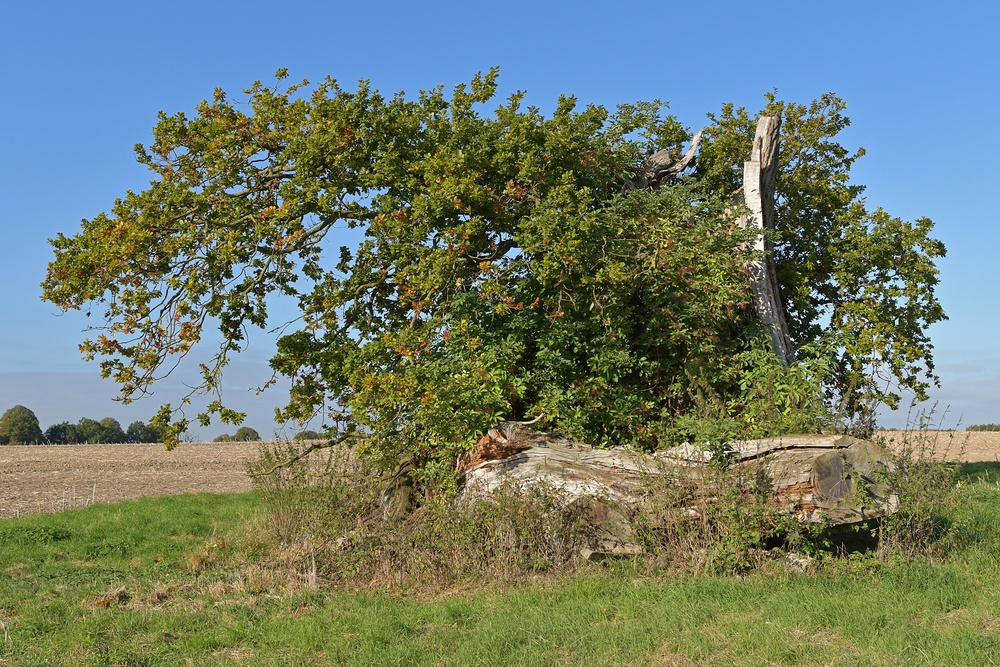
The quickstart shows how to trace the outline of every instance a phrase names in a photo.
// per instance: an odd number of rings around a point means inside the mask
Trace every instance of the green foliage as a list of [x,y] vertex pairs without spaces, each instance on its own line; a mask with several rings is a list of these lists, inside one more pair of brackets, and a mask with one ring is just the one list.
[[[454,462],[485,430],[503,420],[533,419],[593,444],[657,447],[709,426],[717,432],[744,428],[761,435],[828,424],[831,411],[866,420],[876,400],[898,401],[897,392],[884,390],[883,373],[923,396],[919,369],[934,370],[925,327],[945,317],[933,294],[943,245],[929,237],[930,221],[905,223],[881,211],[869,212],[847,174],[856,157],[834,141],[847,122],[841,101],[829,95],[807,107],[769,99],[766,111],[784,117],[778,189],[779,227],[772,242],[793,336],[803,362],[787,371],[771,362],[751,308],[744,266],[751,257],[747,234],[735,228],[732,199],[753,135],[752,117],[728,105],[709,128],[695,172],[653,192],[633,187],[644,157],[659,148],[678,150],[691,135],[656,102],[620,106],[615,112],[562,97],[550,118],[522,105],[519,93],[483,116],[497,89],[495,70],[446,96],[441,88],[387,99],[363,82],[351,93],[329,78],[316,88],[253,85],[246,104],[233,104],[222,91],[198,105],[194,116],[161,114],[151,146],[136,146],[137,158],[155,174],[148,190],[129,193],[71,237],[59,236],[43,287],[45,299],[63,307],[104,312],[104,331],[82,347],[120,385],[126,402],[147,393],[156,377],[201,340],[206,324],[217,324],[222,343],[194,391],[215,394],[229,357],[243,348],[247,328],[267,326],[269,300],[279,296],[296,299],[301,316],[281,337],[271,366],[292,380],[291,399],[278,418],[305,421],[318,415],[366,438],[361,450],[388,470],[409,459],[426,478],[445,480],[454,473]],[[191,421],[169,404],[153,419],[173,444]],[[239,424],[244,417],[215,400],[197,420]],[[828,393],[825,408],[814,400],[818,387]]]
[[237,442],[260,441],[261,439],[259,433],[254,429],[246,426],[240,428],[232,435],[225,433],[221,434],[214,439],[213,442]]
[[50,426],[45,432],[45,441],[51,444],[77,444],[81,443],[92,444],[143,443],[163,442],[164,437],[163,429],[137,421],[130,424],[127,430],[123,430],[119,422],[111,417],[106,417],[99,421],[83,417],[76,425],[66,421]]
[[965,431],[978,432],[995,432],[1000,431],[1000,424],[983,424],[979,425],[973,425],[966,427]]
[[[936,382],[927,327],[947,318],[934,293],[939,274],[934,262],[945,255],[945,245],[930,236],[933,222],[925,218],[908,223],[880,209],[869,211],[863,198],[864,186],[850,182],[850,169],[865,150],[848,151],[834,139],[851,121],[843,114],[847,103],[829,93],[808,105],[783,102],[770,93],[761,115],[773,115],[782,118],[773,254],[793,344],[799,349],[834,337],[839,343],[836,374],[827,378],[827,389],[836,412],[869,425],[880,402],[897,407],[902,389],[911,391],[923,401],[930,382]],[[733,192],[739,186],[742,161],[750,152],[756,118],[743,109],[726,104],[719,115],[714,115],[697,163],[697,177],[718,192]]]
[[50,444],[75,444],[80,442],[80,437],[74,424],[65,421],[51,426],[45,431],[45,440]]
[[125,432],[118,421],[110,417],[106,417],[99,422],[102,429],[103,442],[107,444],[113,444],[122,443],[127,441],[127,437]]
[[[879,556],[885,559],[896,558],[911,559],[917,556],[939,556],[954,546],[960,526],[956,519],[958,512],[954,490],[961,477],[962,467],[943,461],[952,459],[937,441],[938,433],[924,428],[900,432],[892,447],[897,454],[893,469],[885,472],[884,484],[895,492],[899,499],[899,511],[868,527],[878,539]],[[933,414],[922,414],[917,417],[920,424],[927,424]]]
[[86,417],[80,419],[76,427],[77,433],[81,443],[90,444],[97,444],[103,442],[104,429],[99,421]]
[[260,441],[261,437],[257,431],[251,427],[243,426],[236,430],[233,438],[236,441],[244,442],[249,441]]
[[45,437],[40,428],[38,419],[31,410],[18,404],[4,412],[0,419],[0,445],[28,445],[41,444],[45,443]]
[[305,441],[318,440],[322,439],[322,435],[315,431],[311,430],[304,430],[295,434],[295,436],[291,439],[294,441]]
[[154,443],[163,442],[165,435],[164,429],[151,424],[147,424],[140,420],[137,420],[129,425],[125,433],[125,441],[131,443]]
[[126,433],[122,429],[118,421],[110,417],[106,417],[99,421],[88,418],[82,418],[75,426],[76,442],[88,444],[112,444],[123,443],[127,441]]

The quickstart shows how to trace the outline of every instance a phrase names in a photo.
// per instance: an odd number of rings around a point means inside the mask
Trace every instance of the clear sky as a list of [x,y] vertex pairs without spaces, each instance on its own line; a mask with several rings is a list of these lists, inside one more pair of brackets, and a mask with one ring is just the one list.
[[[696,129],[726,101],[759,110],[765,92],[777,88],[780,98],[806,103],[828,91],[845,98],[853,124],[841,138],[848,147],[862,146],[869,152],[853,170],[855,181],[868,185],[867,201],[905,219],[930,216],[949,253],[941,268],[940,298],[950,319],[931,328],[942,387],[932,393],[944,428],[1000,421],[1000,259],[1000,226],[997,219],[1000,86],[1000,4],[991,2],[812,1],[648,3],[574,1],[438,2],[243,1],[173,0],[169,2],[36,0],[5,5],[0,46],[0,411],[21,403],[34,410],[44,428],[59,421],[112,416],[124,424],[149,418],[161,401],[177,401],[180,380],[166,383],[153,399],[124,407],[112,401],[116,388],[78,355],[86,319],[41,302],[39,285],[51,255],[47,238],[76,231],[80,220],[109,209],[115,198],[149,183],[145,170],[133,160],[132,145],[149,140],[158,111],[189,111],[218,86],[233,94],[287,66],[294,79],[336,77],[347,88],[363,77],[385,93],[454,85],[496,65],[501,67],[501,96],[526,89],[529,102],[547,110],[561,92],[603,105],[662,97],[683,123]],[[250,390],[268,379],[269,339],[261,334],[226,381],[226,394],[263,436],[273,434],[273,407],[285,401],[280,385],[260,396]],[[906,413],[884,415],[883,425],[904,426]],[[196,434],[206,439],[232,427],[211,427]]]

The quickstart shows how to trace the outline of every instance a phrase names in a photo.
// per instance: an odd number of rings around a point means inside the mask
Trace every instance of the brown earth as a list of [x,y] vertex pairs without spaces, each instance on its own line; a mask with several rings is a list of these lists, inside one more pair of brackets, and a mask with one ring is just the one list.
[[96,503],[110,503],[146,496],[204,492],[250,491],[251,483],[245,469],[245,460],[257,456],[258,443],[207,443],[203,444],[183,444],[168,452],[162,444],[25,446],[0,446],[0,519],[28,514],[49,513]]
[[954,462],[1000,462],[1000,432],[909,431],[880,431],[875,434],[875,440],[885,444],[895,451],[905,451],[911,455],[920,458],[932,458]]
[[[146,496],[204,492],[229,492],[250,490],[251,482],[245,470],[245,462],[257,455],[257,443],[184,444],[169,452],[161,445],[0,446],[0,519],[29,514],[49,513],[96,503],[109,503]],[[908,449],[917,456],[934,456],[945,460],[975,462],[1000,461],[1000,432],[922,432],[884,431],[875,435],[895,449]]]

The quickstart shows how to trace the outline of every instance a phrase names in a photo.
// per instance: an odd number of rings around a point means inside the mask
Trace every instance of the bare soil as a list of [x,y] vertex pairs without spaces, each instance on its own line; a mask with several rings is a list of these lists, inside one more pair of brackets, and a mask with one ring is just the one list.
[[[30,514],[50,513],[97,503],[110,503],[146,496],[207,492],[234,492],[251,490],[252,486],[245,469],[246,461],[256,456],[259,444],[255,443],[205,443],[182,445],[170,452],[161,445],[0,446],[0,519]],[[916,456],[968,462],[1000,461],[1000,432],[961,432],[931,431],[920,432],[882,431],[875,437],[897,451],[907,449]]]
[[234,492],[251,490],[251,483],[245,469],[245,462],[257,454],[259,443],[207,443],[203,444],[183,444],[168,452],[162,444],[26,446],[0,446],[0,519],[22,515],[56,512],[97,503],[110,503],[147,496],[208,492]]
[[1000,462],[1000,432],[911,431],[880,431],[875,434],[875,440],[898,452],[904,452],[919,458],[930,458],[952,462]]

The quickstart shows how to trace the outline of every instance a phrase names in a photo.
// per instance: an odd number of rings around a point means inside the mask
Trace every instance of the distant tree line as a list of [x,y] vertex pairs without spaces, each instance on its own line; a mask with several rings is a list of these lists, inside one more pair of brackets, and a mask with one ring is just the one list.
[[[25,406],[17,405],[0,415],[0,445],[85,444],[152,443],[164,442],[166,434],[163,428],[139,420],[132,422],[125,430],[115,418],[108,417],[98,420],[83,418],[76,423],[65,421],[52,425],[43,431],[35,414]],[[258,441],[262,439],[257,430],[243,425],[233,435],[223,434],[215,438],[213,442],[237,442]],[[323,440],[323,435],[311,430],[302,430],[293,437],[295,441]]]
[[43,432],[36,416],[31,410],[18,404],[0,415],[0,445],[67,444],[89,444],[146,443],[163,442],[165,434],[161,428],[139,421],[132,422],[125,430],[115,418],[107,417],[100,420],[82,418],[76,424],[66,421],[52,425]]
[[966,427],[966,431],[994,432],[1000,431],[1000,424],[981,424],[979,425],[974,425]]
[[[259,441],[263,439],[255,429],[248,427],[241,427],[232,435],[224,433],[215,438],[212,442],[238,442]],[[324,439],[324,435],[312,430],[303,430],[293,435],[292,440],[298,442],[320,440]]]
[[165,434],[161,428],[138,421],[132,423],[124,430],[118,421],[110,417],[105,417],[99,421],[88,418],[82,418],[75,424],[66,421],[50,426],[44,433],[45,441],[50,444],[88,444],[149,443],[162,442]]
[[215,438],[212,442],[235,442],[258,441],[262,440],[259,434],[254,428],[244,426],[239,428],[234,435],[222,434]]

